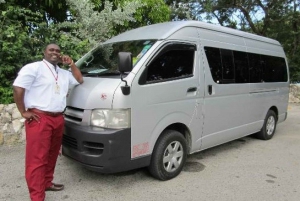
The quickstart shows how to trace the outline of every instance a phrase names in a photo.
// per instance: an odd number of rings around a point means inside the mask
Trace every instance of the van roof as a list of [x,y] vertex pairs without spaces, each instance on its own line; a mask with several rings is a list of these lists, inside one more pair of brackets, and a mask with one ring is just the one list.
[[266,42],[278,45],[280,45],[278,41],[268,38],[249,33],[221,26],[203,22],[197,21],[173,21],[171,22],[167,22],[161,23],[145,26],[127,31],[116,36],[112,38],[105,42],[106,43],[117,42],[131,40],[150,40],[148,39],[161,40],[166,39],[173,34],[179,30],[186,27],[192,27],[199,28],[216,31],[247,38]]

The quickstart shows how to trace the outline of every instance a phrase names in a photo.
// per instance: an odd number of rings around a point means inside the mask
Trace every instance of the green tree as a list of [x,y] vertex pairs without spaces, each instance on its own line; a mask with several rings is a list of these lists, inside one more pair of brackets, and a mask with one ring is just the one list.
[[290,3],[286,5],[285,9],[281,12],[284,20],[276,21],[276,17],[277,13],[275,12],[273,17],[274,21],[275,21],[267,32],[267,36],[278,39],[282,44],[287,54],[288,60],[289,60],[290,76],[292,82],[300,82],[300,1],[290,1]]
[[43,14],[38,11],[34,12],[30,10],[14,4],[15,2],[10,3],[1,1],[0,6],[0,72],[0,103],[10,103],[13,101],[12,94],[12,84],[17,75],[17,74],[21,67],[28,63],[42,59],[43,55],[43,47],[50,42],[55,42],[64,46],[67,51],[65,53],[71,54],[78,58],[85,52],[88,46],[85,40],[75,41],[62,31],[66,28],[53,23],[49,25],[48,21],[43,21]]
[[[184,0],[182,1],[174,1],[178,5],[182,4],[189,8],[189,12],[193,19],[214,23],[241,30],[272,38],[278,40],[283,46],[288,58],[290,69],[290,75],[291,81],[300,81],[300,32],[299,30],[300,16],[299,12],[300,8],[300,0],[275,0],[271,1],[267,0],[193,0],[188,1]],[[170,5],[172,1],[165,1]]]
[[[50,23],[53,23],[62,22],[66,20],[69,14],[68,13],[68,7],[65,0],[43,0],[45,1],[38,0],[40,1],[34,0],[6,0],[7,4],[11,5],[12,6],[18,6],[23,8],[27,8],[27,9],[32,11],[33,12],[38,12],[41,14],[40,18],[40,22],[42,21]],[[26,24],[26,19],[22,18],[18,19],[21,20],[24,25]]]
[[166,6],[162,0],[143,0],[145,1],[137,0],[105,1],[95,0],[91,1],[87,0],[67,0],[72,16],[72,21],[68,25],[75,27],[77,26],[72,34],[80,39],[87,39],[91,44],[93,46],[100,42],[104,41],[124,31],[145,25],[150,24],[167,21],[169,20],[170,12],[168,6]]
[[11,84],[20,68],[29,61],[36,60],[36,57],[34,49],[36,42],[35,38],[28,38],[28,32],[27,27],[24,27],[22,23],[17,18],[27,16],[26,19],[30,22],[35,18],[40,17],[39,14],[31,12],[31,11],[23,8],[12,6],[8,6],[5,11],[1,11],[0,20],[0,49],[1,47],[0,56],[0,81],[1,85],[0,90],[0,103],[8,103],[12,102],[12,91]]
[[206,10],[209,11],[207,19],[212,19],[209,17],[215,17],[222,26],[227,26],[251,32],[260,35],[272,38],[278,40],[283,46],[288,58],[290,69],[290,75],[291,81],[300,81],[300,32],[299,28],[300,22],[300,0],[276,0],[272,1],[260,0],[251,1],[247,0],[239,0],[231,1],[227,0],[215,1],[199,1],[199,3],[203,5]]
[[[128,24],[128,28],[127,29],[135,28],[147,25],[164,22],[169,21],[170,19],[171,12],[169,6],[167,6],[163,0],[144,0],[141,2],[143,2],[142,6],[137,9],[133,16],[135,19],[135,21]],[[127,2],[123,0],[124,1],[120,4],[124,6],[124,2]]]
[[132,1],[126,4],[123,8],[119,7],[113,11],[113,4],[107,0],[105,3],[104,8],[101,12],[95,11],[96,7],[100,5],[95,5],[88,0],[66,0],[71,9],[72,17],[72,22],[62,23],[67,27],[77,27],[71,31],[71,35],[80,39],[83,40],[87,39],[92,46],[111,37],[115,34],[114,27],[118,25],[123,25],[125,21],[134,21],[134,18],[132,16],[136,9],[140,7],[141,5],[139,1]]
[[197,20],[196,15],[193,15],[193,2],[190,2],[189,4],[189,0],[165,0],[165,3],[169,6],[170,10],[170,16],[171,20],[177,21],[182,20]]
[[[170,9],[168,5],[166,4],[164,0],[141,0],[137,1],[141,4],[141,7],[137,9],[133,16],[135,19],[135,24],[133,24],[127,25],[131,28],[134,28],[150,24],[162,22],[171,20],[170,19]],[[96,10],[100,12],[104,9],[105,2],[109,2],[112,3],[112,9],[115,10],[119,7],[121,6],[121,8],[129,2],[132,1],[136,1],[134,0],[91,0],[91,1],[95,6],[94,10]]]
[[[125,30],[131,29],[131,26],[137,26],[164,21],[168,18],[168,7],[164,6],[161,0],[156,4],[154,0],[147,0],[148,5],[140,0],[122,1],[74,0],[49,0],[45,1],[23,0],[0,0],[0,45],[1,49],[0,54],[0,103],[9,103],[13,101],[12,96],[12,83],[21,67],[28,63],[42,59],[44,46],[51,42],[55,42],[61,46],[62,53],[70,55],[75,61],[78,59],[94,45],[107,39]],[[136,16],[137,9],[145,9],[146,15],[142,10],[138,10],[138,14]]]

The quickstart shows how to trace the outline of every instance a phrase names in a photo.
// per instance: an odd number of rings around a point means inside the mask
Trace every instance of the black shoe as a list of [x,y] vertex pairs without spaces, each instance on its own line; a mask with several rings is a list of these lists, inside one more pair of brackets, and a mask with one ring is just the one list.
[[64,185],[62,184],[57,184],[53,183],[52,186],[46,188],[45,191],[60,191],[64,189]]

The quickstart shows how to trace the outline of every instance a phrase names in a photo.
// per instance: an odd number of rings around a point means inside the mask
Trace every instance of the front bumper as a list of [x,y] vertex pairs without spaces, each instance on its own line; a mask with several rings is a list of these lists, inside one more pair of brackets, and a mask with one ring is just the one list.
[[106,129],[88,126],[82,126],[69,122],[65,122],[65,129],[63,139],[63,145],[62,154],[80,163],[90,170],[96,171],[104,173],[113,173],[120,172],[147,166],[150,164],[151,157],[149,156],[144,157],[136,159],[131,159],[131,129]]

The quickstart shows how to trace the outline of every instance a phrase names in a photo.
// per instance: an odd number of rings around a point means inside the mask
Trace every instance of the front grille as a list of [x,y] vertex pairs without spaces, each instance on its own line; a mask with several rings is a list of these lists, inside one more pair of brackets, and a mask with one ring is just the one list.
[[64,113],[65,117],[65,120],[71,122],[78,124],[80,124],[82,121],[84,110],[82,109],[68,106],[65,111]]
[[83,141],[83,146],[84,150],[90,154],[95,155],[101,155],[103,153],[104,149],[104,145],[102,143],[90,142],[85,141],[84,143]]
[[77,149],[77,140],[75,138],[65,135],[63,135],[63,145],[76,149]]

